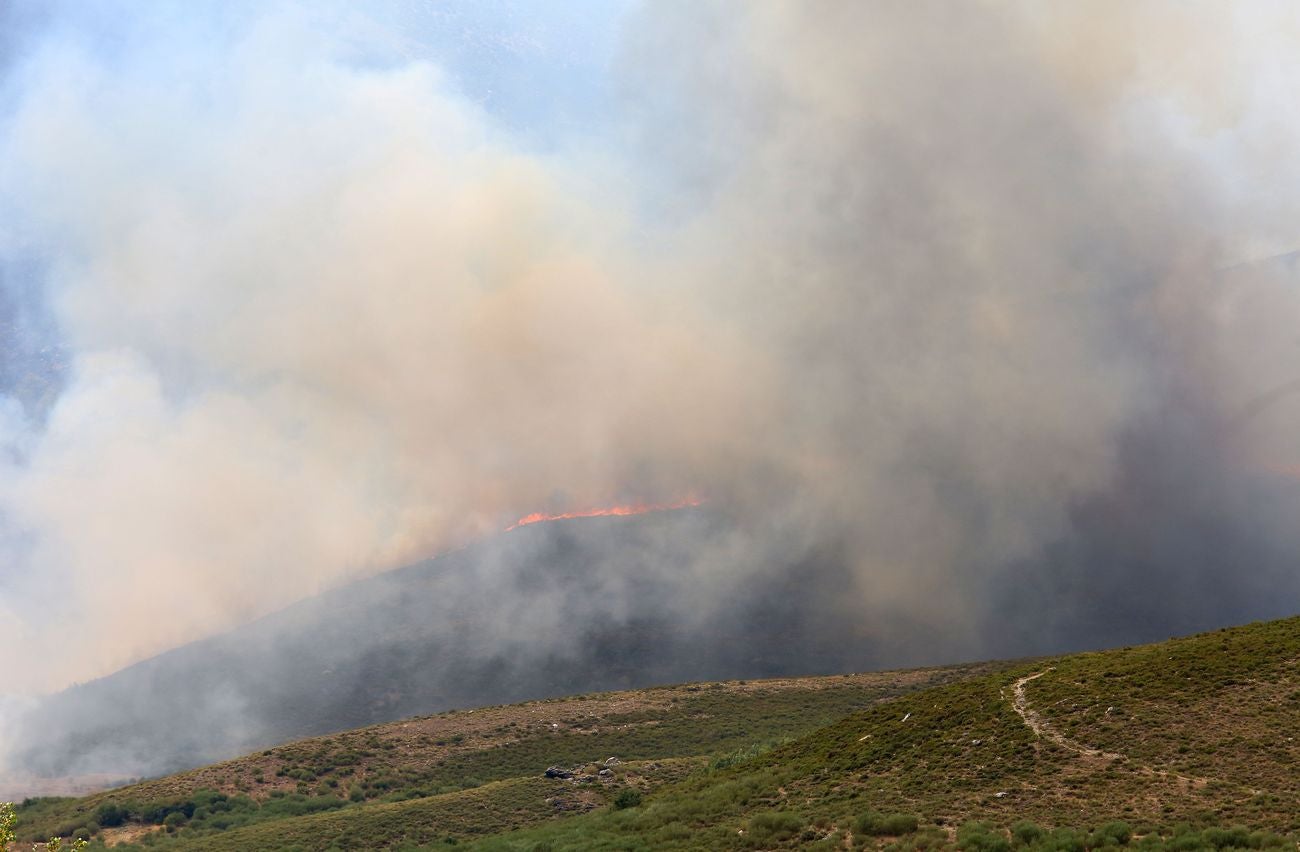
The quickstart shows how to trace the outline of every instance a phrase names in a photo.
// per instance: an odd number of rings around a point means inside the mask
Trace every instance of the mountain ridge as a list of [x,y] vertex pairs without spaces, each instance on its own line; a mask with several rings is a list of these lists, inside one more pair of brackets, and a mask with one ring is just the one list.
[[[431,559],[355,581],[284,608],[235,630],[193,642],[50,697],[17,729],[24,748],[13,762],[39,776],[112,773],[119,777],[152,775],[198,765],[287,740],[444,710],[592,691],[731,677],[767,677],[874,668],[871,637],[855,636],[850,613],[827,594],[828,583],[798,583],[801,571],[839,571],[833,560],[747,564],[743,573],[722,561],[734,531],[717,512],[692,508],[629,517],[564,520],[526,526]],[[712,594],[699,591],[694,581],[703,565],[716,570]]]

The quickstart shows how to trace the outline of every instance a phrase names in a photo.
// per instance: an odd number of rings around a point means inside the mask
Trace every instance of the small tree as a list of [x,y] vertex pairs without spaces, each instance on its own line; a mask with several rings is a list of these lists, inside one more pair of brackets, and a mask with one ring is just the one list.
[[0,803],[0,852],[5,852],[16,837],[13,830],[16,819],[16,815],[12,803]]

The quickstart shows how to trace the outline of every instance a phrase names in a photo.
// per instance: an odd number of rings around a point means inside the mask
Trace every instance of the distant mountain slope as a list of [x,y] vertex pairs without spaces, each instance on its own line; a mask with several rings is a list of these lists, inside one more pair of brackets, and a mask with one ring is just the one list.
[[291,607],[236,631],[185,646],[55,696],[25,722],[21,765],[49,775],[113,772],[126,776],[156,774],[224,758],[267,744],[452,708],[688,680],[824,673],[877,667],[876,651],[838,598],[833,559],[817,564],[817,583],[800,583],[808,563],[747,564],[735,571],[729,524],[709,511],[690,509],[631,517],[570,520],[527,526],[425,562],[348,585]]
[[[434,712],[537,698],[696,680],[773,677],[906,667],[991,657],[1006,658],[1151,639],[1286,612],[1285,583],[1265,589],[1264,579],[1281,576],[1280,556],[1237,563],[1207,542],[1198,556],[1186,546],[1133,561],[1127,547],[1056,548],[1050,565],[1009,569],[988,587],[935,589],[935,613],[891,606],[887,593],[877,598],[869,569],[854,565],[832,544],[817,550],[754,519],[742,523],[718,510],[694,508],[625,517],[583,518],[528,525],[424,562],[362,580],[302,602],[237,630],[180,648],[53,697],[5,735],[25,747],[9,767],[47,777],[110,775],[117,779],[156,775],[219,760],[287,740]],[[1114,526],[1122,511],[1082,512],[1101,524],[1080,541],[1118,542],[1127,540]],[[966,624],[944,620],[965,588],[972,606]],[[14,796],[35,788],[1,783]],[[1221,566],[1237,564],[1229,585]],[[1177,528],[1203,531],[1211,520]],[[1223,557],[1212,571],[1207,554]],[[1193,565],[1186,577],[1174,567]]]

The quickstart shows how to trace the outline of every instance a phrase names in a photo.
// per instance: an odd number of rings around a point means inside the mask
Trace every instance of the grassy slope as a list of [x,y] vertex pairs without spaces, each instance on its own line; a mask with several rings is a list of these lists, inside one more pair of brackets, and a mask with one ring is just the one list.
[[[595,813],[530,831],[479,841],[482,849],[617,849],[840,848],[865,842],[853,835],[853,821],[867,811],[912,813],[933,830],[910,845],[944,845],[953,838],[952,828],[975,818],[1003,828],[1026,818],[1048,826],[1095,827],[1115,818],[1146,828],[1148,846],[1182,820],[1195,824],[1239,824],[1281,832],[1300,832],[1300,780],[1294,770],[1300,724],[1300,618],[1236,628],[1145,647],[1078,655],[1040,662],[906,696],[855,714],[742,765],[700,773],[657,793],[639,808]],[[1029,708],[1040,715],[1052,736],[1038,737],[1012,707],[1017,680],[1045,671],[1023,685]],[[1265,840],[1219,834],[1169,840],[1172,849],[1263,844]],[[965,836],[963,849],[991,849],[1004,840]]]
[[[199,790],[218,791],[240,805],[232,811],[213,813],[168,838],[152,837],[151,842],[186,848],[288,848],[301,836],[314,839],[301,848],[325,849],[333,842],[368,835],[423,841],[435,836],[484,834],[606,803],[609,790],[602,784],[582,793],[576,806],[565,784],[538,778],[549,764],[578,764],[613,756],[644,764],[620,767],[618,783],[648,788],[679,776],[679,765],[665,759],[708,755],[807,732],[867,705],[914,690],[991,670],[988,665],[827,677],[684,685],[447,713],[300,741],[216,765],[78,799],[41,801],[20,810],[19,836],[34,840],[94,822],[96,810],[107,802],[126,806],[136,824],[147,810],[191,800]],[[236,847],[214,840],[220,833],[238,840]],[[327,813],[294,815],[320,807],[338,808]],[[405,829],[379,829],[388,820]],[[242,823],[272,819],[250,827]],[[418,801],[387,801],[410,797]]]
[[283,820],[268,821],[219,832],[158,835],[149,844],[159,850],[182,849],[188,852],[240,852],[244,850],[379,849],[400,848],[425,843],[448,843],[501,832],[607,806],[619,790],[632,786],[644,790],[679,779],[705,765],[702,759],[680,758],[670,760],[624,763],[608,783],[580,784],[535,775],[491,782],[466,790],[392,803],[377,803]]
[[[309,741],[152,784],[154,793],[217,785],[248,786],[252,766],[262,769],[263,785],[296,790],[298,782],[271,773],[272,768],[314,772],[307,792],[325,792],[330,778],[396,779],[400,791],[434,793],[410,801],[361,805],[206,833],[190,829],[152,839],[159,848],[221,850],[445,848],[449,836],[482,850],[586,849],[597,850],[847,848],[895,844],[900,850],[959,847],[972,852],[1003,852],[1010,848],[1004,829],[1021,820],[1095,831],[1091,836],[1065,831],[1019,847],[1063,852],[1130,846],[1149,851],[1275,847],[1282,839],[1214,830],[1190,833],[1176,826],[1242,825],[1282,833],[1300,833],[1300,779],[1294,771],[1300,725],[1300,617],[1144,646],[989,668],[739,684],[693,685],[453,714]],[[628,759],[608,781],[582,784],[538,777],[544,765],[598,760],[609,753]],[[915,814],[921,830],[898,840],[887,831],[869,831],[867,812]],[[799,728],[806,732],[787,744],[743,758],[711,762],[701,757],[788,735]],[[647,793],[643,804],[620,810],[605,806],[629,786]],[[361,764],[328,769],[340,749],[370,753]],[[1137,829],[1137,837],[1103,825],[1116,819]],[[68,806],[86,808],[108,797],[101,795]],[[972,830],[970,820],[983,820],[995,831]]]

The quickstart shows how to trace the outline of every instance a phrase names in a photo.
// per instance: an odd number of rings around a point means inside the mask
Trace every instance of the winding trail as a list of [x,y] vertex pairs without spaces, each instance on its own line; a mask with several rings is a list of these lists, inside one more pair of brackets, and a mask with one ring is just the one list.
[[1218,779],[1186,775],[1138,763],[1121,754],[1090,747],[1068,737],[1048,723],[1046,719],[1031,706],[1027,694],[1027,684],[1055,670],[1050,668],[1020,678],[1012,685],[1011,707],[1037,737],[1047,740],[1086,758],[1107,761],[1124,760],[1141,773],[1150,776],[1175,780],[1195,789],[1203,788],[1213,781],[1241,786],[1252,795],[1257,795],[1262,791]]
[[1025,686],[1030,682],[1044,676],[1055,669],[1049,668],[1042,671],[1018,679],[1013,686],[1012,708],[1030,729],[1040,738],[1046,739],[1060,746],[1083,756],[1108,760],[1123,759],[1123,755],[1089,747],[1070,739],[1054,728],[1036,711],[1030,706]]

